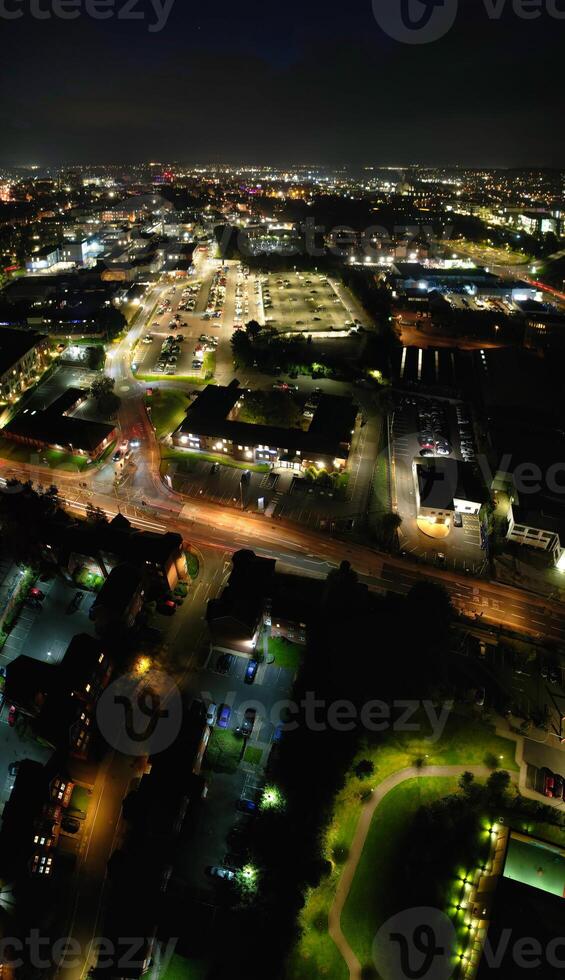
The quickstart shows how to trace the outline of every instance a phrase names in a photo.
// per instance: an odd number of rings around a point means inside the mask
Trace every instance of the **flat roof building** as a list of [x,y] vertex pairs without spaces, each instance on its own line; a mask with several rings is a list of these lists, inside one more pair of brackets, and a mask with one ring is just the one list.
[[474,469],[472,464],[449,458],[450,459],[434,459],[414,460],[413,464],[418,515],[429,519],[432,523],[446,520],[456,513],[478,514],[482,506],[488,499],[488,493]]
[[208,385],[189,408],[185,419],[172,435],[173,443],[177,448],[192,451],[214,452],[252,463],[266,463],[296,469],[312,465],[330,470],[342,469],[347,463],[358,412],[350,398],[322,394],[308,430],[242,422],[228,417],[245,393],[239,386],[236,380],[228,386]]
[[88,396],[82,389],[70,388],[44,410],[33,410],[25,409],[7,424],[2,431],[6,438],[41,449],[48,447],[95,458],[102,454],[116,438],[117,431],[115,423],[106,423],[70,416],[69,412],[74,409]]

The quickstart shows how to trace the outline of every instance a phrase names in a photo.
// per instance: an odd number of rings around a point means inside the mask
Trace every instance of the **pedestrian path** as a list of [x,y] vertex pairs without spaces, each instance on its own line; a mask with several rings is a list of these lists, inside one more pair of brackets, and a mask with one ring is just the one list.
[[[471,772],[478,778],[488,778],[493,770],[485,766],[459,766],[427,766],[423,769],[411,767],[398,771],[383,781],[374,791],[371,798],[362,811],[348,857],[338,883],[328,919],[328,931],[347,965],[350,980],[362,980],[362,967],[341,928],[341,916],[349,895],[371,824],[376,812],[386,796],[394,789],[407,780],[434,777],[447,778],[460,776],[465,771]],[[511,779],[517,786],[522,796],[540,802],[540,796],[527,785],[527,764],[524,759],[524,738],[511,731],[505,722],[496,728],[496,734],[516,742],[515,759],[520,771],[510,773]],[[558,801],[545,800],[550,806]]]

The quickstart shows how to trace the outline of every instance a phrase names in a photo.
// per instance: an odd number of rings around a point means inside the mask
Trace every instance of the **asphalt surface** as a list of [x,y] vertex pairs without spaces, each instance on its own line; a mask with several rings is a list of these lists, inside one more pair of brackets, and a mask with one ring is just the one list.
[[[132,343],[147,330],[147,324],[156,301],[168,287],[157,285],[127,337],[113,349],[109,368],[116,381],[116,389],[121,398],[120,423],[124,437],[135,435],[143,442],[125,476],[117,486],[115,468],[111,463],[94,473],[86,473],[77,485],[77,476],[60,471],[55,480],[70,509],[82,514],[90,501],[112,515],[121,510],[137,527],[179,531],[202,555],[202,573],[190,602],[186,603],[167,638],[167,650],[174,663],[184,655],[188,685],[192,683],[191,670],[206,653],[205,605],[208,597],[217,593],[226,574],[232,552],[241,548],[253,548],[257,553],[277,558],[286,569],[322,578],[346,558],[372,590],[405,593],[422,578],[444,585],[460,614],[494,629],[508,629],[560,644],[565,643],[565,613],[561,605],[513,588],[472,578],[464,574],[420,566],[408,560],[380,554],[363,545],[339,540],[308,529],[286,525],[281,521],[234,511],[204,500],[186,500],[173,493],[162,483],[159,471],[160,453],[142,401],[146,386],[136,381],[130,369]],[[119,811],[132,771],[124,757],[110,756],[107,768],[96,777],[100,793],[90,834],[79,865],[72,932],[87,944],[96,933],[107,865],[119,827]],[[53,482],[53,474],[40,467],[0,461],[0,475],[34,479],[47,484]],[[77,977],[86,973],[88,952]],[[196,687],[203,689],[200,676]]]

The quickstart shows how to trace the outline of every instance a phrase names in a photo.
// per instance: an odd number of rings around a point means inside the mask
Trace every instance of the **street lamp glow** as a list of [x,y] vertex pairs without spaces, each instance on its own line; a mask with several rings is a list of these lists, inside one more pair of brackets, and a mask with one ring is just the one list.
[[278,788],[274,786],[266,786],[261,797],[260,806],[262,810],[275,809],[282,809],[284,806],[284,799]]

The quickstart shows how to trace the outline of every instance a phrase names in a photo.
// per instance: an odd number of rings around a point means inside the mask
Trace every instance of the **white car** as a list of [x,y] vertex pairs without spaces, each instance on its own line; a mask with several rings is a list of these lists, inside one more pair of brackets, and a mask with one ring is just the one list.
[[216,723],[218,707],[216,703],[212,703],[208,706],[207,713],[207,725],[212,726]]

